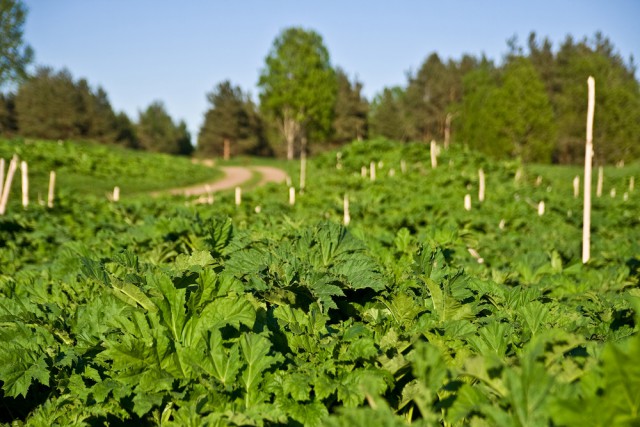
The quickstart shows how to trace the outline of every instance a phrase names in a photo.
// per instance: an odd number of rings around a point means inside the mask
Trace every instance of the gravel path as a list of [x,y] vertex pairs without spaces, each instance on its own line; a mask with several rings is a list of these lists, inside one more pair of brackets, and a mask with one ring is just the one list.
[[201,195],[234,188],[243,184],[251,179],[253,175],[252,171],[256,171],[262,176],[257,185],[263,185],[267,183],[273,182],[277,183],[286,181],[287,175],[284,171],[278,168],[267,166],[255,166],[251,167],[231,166],[228,166],[219,168],[225,173],[224,177],[216,181],[209,183],[205,183],[187,187],[171,189],[165,192],[169,194],[176,195],[181,194],[187,196]]

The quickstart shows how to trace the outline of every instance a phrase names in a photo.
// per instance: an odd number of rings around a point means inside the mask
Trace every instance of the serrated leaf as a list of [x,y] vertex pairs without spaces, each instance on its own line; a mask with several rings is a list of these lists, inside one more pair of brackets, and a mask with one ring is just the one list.
[[112,282],[112,288],[115,296],[126,303],[135,307],[139,305],[147,310],[151,312],[157,312],[158,310],[157,306],[151,300],[138,286],[127,282],[123,282],[117,279]]
[[233,229],[231,219],[227,217],[226,219],[214,221],[209,228],[209,238],[207,242],[214,257],[220,257],[223,251],[230,242],[233,235]]
[[549,309],[545,305],[538,301],[533,301],[519,308],[518,312],[522,317],[532,334],[532,335],[536,335],[543,325],[549,313]]
[[181,254],[176,257],[174,264],[174,268],[180,271],[191,270],[195,267],[199,267],[201,269],[210,265],[214,263],[214,260],[209,251],[195,251],[191,254]]
[[282,384],[284,393],[291,395],[292,398],[297,401],[305,401],[309,400],[311,388],[310,384],[310,380],[309,376],[304,374],[298,373],[294,373],[285,376]]
[[17,397],[19,394],[26,398],[29,387],[35,379],[43,385],[49,385],[49,370],[44,355],[37,357],[29,353],[21,356],[19,360],[4,364],[0,369],[0,378],[3,382],[3,389],[6,395],[12,397]]
[[394,239],[394,244],[397,250],[401,252],[406,252],[410,246],[412,242],[412,237],[410,232],[407,228],[403,227],[397,233]]
[[133,411],[139,417],[141,417],[148,413],[155,406],[161,406],[163,401],[163,393],[145,393],[139,392],[134,394],[133,401],[134,404]]
[[469,342],[476,350],[480,354],[485,355],[491,353],[496,355],[499,357],[504,357],[509,343],[508,332],[510,329],[510,325],[496,321],[494,321],[483,327],[478,330],[479,336],[476,336],[469,338]]
[[92,259],[85,257],[80,257],[82,267],[81,269],[83,274],[88,277],[94,279],[103,284],[109,286],[110,282],[109,278],[101,263]]
[[379,267],[372,259],[362,254],[349,254],[348,259],[335,265],[331,271],[339,277],[344,277],[349,288],[358,289],[370,288],[376,291],[382,290],[386,288],[386,281],[380,272]]
[[469,384],[463,384],[456,393],[456,398],[454,402],[447,412],[447,420],[452,423],[459,423],[466,419],[471,418],[474,413],[479,413],[484,406],[490,404],[490,402],[486,396],[477,388]]
[[414,323],[415,323],[417,316],[423,311],[423,307],[418,304],[411,296],[405,293],[399,293],[395,295],[389,304],[385,303],[386,307],[391,311],[394,320],[400,325],[404,327],[408,327]]
[[638,363],[640,359],[640,335],[636,335],[622,343],[613,343],[607,346],[602,354],[603,370],[603,375],[605,379],[605,396],[608,404],[616,408],[616,416],[621,419],[626,416],[630,420],[640,421],[640,367]]
[[343,296],[344,294],[340,287],[332,283],[333,279],[327,275],[320,275],[320,278],[311,278],[303,281],[302,284],[306,285],[310,288],[313,295],[325,312],[329,309],[337,309],[337,306],[333,299],[333,296]]
[[314,427],[319,427],[324,425],[324,421],[328,414],[328,411],[326,407],[322,402],[316,401],[306,403],[302,403],[291,401],[287,401],[283,406],[283,410],[292,418],[303,426]]
[[163,296],[162,300],[158,300],[156,304],[159,310],[164,325],[168,328],[172,335],[174,340],[180,341],[186,320],[186,309],[185,305],[186,289],[177,289],[167,275],[159,273],[148,274],[146,278],[148,285],[160,291]]
[[244,333],[240,339],[240,343],[243,356],[247,366],[241,376],[246,395],[245,403],[247,407],[253,404],[257,403],[258,388],[263,372],[280,359],[279,357],[269,356],[271,345],[268,339],[261,335],[253,333]]
[[85,384],[83,379],[81,375],[77,374],[72,374],[68,380],[67,387],[70,392],[74,395],[78,397],[83,401],[86,401],[90,391]]
[[323,400],[332,394],[337,390],[338,384],[334,379],[330,378],[327,374],[323,372],[318,374],[314,381],[314,393],[317,399]]
[[227,350],[224,346],[221,334],[219,330],[215,329],[211,331],[207,345],[207,351],[205,363],[202,364],[209,367],[208,372],[226,386],[232,384],[235,380],[239,371],[242,367],[242,363],[240,360],[240,353],[238,343]]
[[221,298],[215,299],[208,304],[198,316],[194,316],[189,319],[184,327],[183,340],[187,345],[194,345],[202,336],[206,336],[207,332],[229,325],[238,328],[242,325],[252,327],[255,321],[256,313],[255,309],[247,299],[243,297],[232,295]]

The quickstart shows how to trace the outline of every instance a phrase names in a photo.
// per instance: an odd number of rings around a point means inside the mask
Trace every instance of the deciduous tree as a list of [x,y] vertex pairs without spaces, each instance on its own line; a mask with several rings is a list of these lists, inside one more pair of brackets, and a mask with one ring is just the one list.
[[26,67],[31,63],[33,56],[33,51],[29,45],[27,45],[23,39],[23,29],[27,13],[27,9],[21,0],[0,0],[0,90],[6,83],[22,81],[26,76]]
[[277,121],[287,146],[287,159],[294,158],[294,143],[299,139],[301,151],[305,151],[307,138],[311,135],[317,138],[325,137],[330,131],[336,95],[336,79],[330,63],[329,53],[320,35],[314,31],[300,28],[287,28],[275,40],[272,48],[266,59],[266,63],[259,80],[261,107]]
[[462,133],[467,142],[471,146],[498,157],[519,157],[526,161],[550,162],[556,138],[556,128],[553,111],[544,86],[534,67],[528,59],[521,57],[512,57],[506,65],[500,78],[487,67],[470,74],[465,80],[467,91],[463,102]]

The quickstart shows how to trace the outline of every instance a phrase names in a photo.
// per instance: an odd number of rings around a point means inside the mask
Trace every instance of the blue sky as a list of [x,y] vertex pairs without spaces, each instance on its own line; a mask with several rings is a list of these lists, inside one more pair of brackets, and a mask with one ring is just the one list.
[[407,72],[417,70],[429,54],[435,51],[443,58],[459,59],[463,53],[486,56],[499,63],[507,49],[506,40],[516,34],[523,45],[532,30],[541,38],[547,36],[556,48],[568,33],[577,38],[592,37],[597,30],[609,37],[620,54],[626,59],[633,55],[636,63],[640,62],[640,0],[541,0],[533,1],[511,0],[390,1],[338,0],[311,1],[299,0],[26,0],[29,12],[25,29],[25,40],[34,48],[36,64],[68,68],[75,78],[85,77],[93,87],[100,85],[105,89],[115,110],[123,110],[133,119],[154,100],[162,100],[174,119],[185,119],[194,138],[208,107],[206,96],[219,82],[228,79],[257,98],[257,80],[273,41],[282,29],[292,26],[301,26],[321,33],[330,53],[332,62],[363,83],[365,94],[369,99],[386,86],[405,85]]

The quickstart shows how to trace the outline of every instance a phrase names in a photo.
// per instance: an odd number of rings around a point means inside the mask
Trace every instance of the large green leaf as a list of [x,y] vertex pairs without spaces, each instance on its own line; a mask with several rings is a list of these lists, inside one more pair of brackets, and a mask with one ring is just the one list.
[[167,275],[160,273],[148,274],[146,278],[148,285],[158,290],[162,294],[162,299],[157,299],[156,304],[159,310],[163,324],[167,327],[175,341],[180,341],[182,338],[182,334],[186,321],[186,289],[177,289]]
[[279,357],[269,355],[271,348],[271,344],[267,338],[262,335],[251,333],[244,333],[240,339],[240,344],[244,360],[246,366],[241,376],[245,391],[245,405],[248,407],[260,403],[260,396],[259,386],[265,370],[282,359]]

